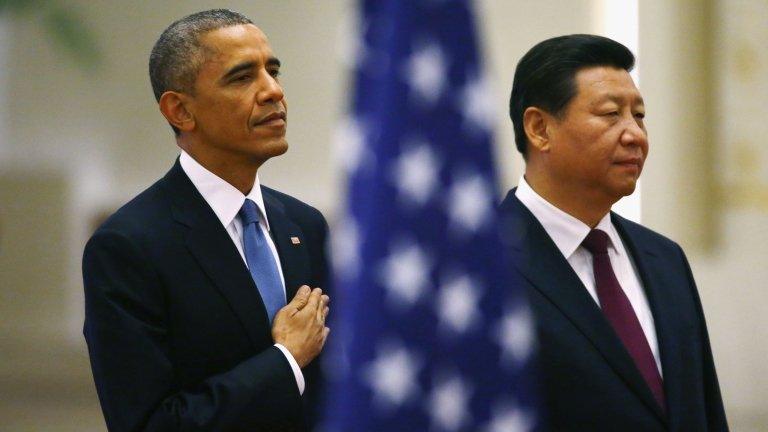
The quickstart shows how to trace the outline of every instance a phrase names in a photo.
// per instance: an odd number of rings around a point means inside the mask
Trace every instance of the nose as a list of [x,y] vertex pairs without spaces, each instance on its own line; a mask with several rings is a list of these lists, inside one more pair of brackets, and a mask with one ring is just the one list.
[[259,104],[262,105],[270,103],[275,103],[281,101],[284,97],[284,93],[281,85],[277,79],[268,72],[264,70],[264,75],[263,84],[257,95]]
[[647,146],[647,134],[642,124],[642,121],[633,117],[627,121],[627,126],[623,131],[620,139],[621,145],[631,146],[629,145]]

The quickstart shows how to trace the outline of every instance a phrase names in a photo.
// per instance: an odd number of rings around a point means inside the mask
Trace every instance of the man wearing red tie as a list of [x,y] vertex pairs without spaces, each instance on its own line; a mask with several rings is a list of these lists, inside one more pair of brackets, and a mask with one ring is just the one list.
[[629,73],[635,58],[627,48],[611,39],[589,35],[571,35],[545,40],[531,49],[517,65],[510,102],[510,116],[513,122],[517,146],[527,165],[518,187],[510,191],[500,207],[513,263],[525,283],[537,323],[544,423],[553,431],[723,431],[728,429],[700,299],[685,254],[675,242],[611,212],[612,204],[634,191],[648,152],[648,141],[644,123],[645,105]]

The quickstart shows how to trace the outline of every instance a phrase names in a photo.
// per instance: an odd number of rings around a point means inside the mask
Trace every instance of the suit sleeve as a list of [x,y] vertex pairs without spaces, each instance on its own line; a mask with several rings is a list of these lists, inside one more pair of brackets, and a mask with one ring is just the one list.
[[213,431],[239,429],[246,424],[252,430],[297,430],[301,417],[301,400],[290,365],[277,347],[271,347],[244,361],[229,371],[210,377],[193,388],[181,389],[175,376],[167,315],[170,311],[165,302],[161,279],[135,242],[118,232],[101,229],[87,244],[83,260],[83,270],[85,293],[85,322],[84,331],[97,390],[109,431]]
[[713,357],[710,341],[706,324],[702,305],[689,263],[682,249],[679,249],[687,274],[701,324],[700,332],[700,336],[702,340],[702,357],[704,384],[704,389],[705,393],[704,398],[708,427],[709,431],[721,432],[729,430],[726,417]]

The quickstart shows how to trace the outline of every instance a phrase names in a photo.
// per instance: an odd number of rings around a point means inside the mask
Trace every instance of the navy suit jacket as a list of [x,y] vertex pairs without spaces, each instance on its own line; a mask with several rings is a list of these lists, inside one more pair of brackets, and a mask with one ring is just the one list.
[[[108,428],[112,431],[287,431],[305,430],[319,401],[319,369],[316,361],[303,370],[307,388],[301,397],[290,365],[281,351],[274,346],[266,311],[252,277],[224,227],[177,162],[167,175],[116,212],[95,233],[86,246],[83,261],[85,296],[85,331],[94,379]],[[325,245],[328,226],[319,211],[285,194],[262,187],[267,216],[281,262],[289,301],[302,284],[326,289],[327,277]]]
[[701,304],[690,268],[682,249],[674,242],[648,229],[612,213],[611,218],[635,263],[653,314],[660,352],[667,406],[664,410],[659,406],[622,343],[570,265],[533,214],[519,200],[511,190],[500,206],[504,235],[516,270],[528,293],[536,321],[539,340],[538,364],[541,382],[543,417],[549,431],[617,431],[626,432],[681,431],[724,431],[728,429]]

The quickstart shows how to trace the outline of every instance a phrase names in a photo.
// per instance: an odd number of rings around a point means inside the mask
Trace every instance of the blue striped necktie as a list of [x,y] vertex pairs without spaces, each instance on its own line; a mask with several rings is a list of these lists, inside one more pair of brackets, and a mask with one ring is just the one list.
[[286,302],[284,290],[275,259],[259,223],[257,206],[253,200],[246,199],[239,213],[243,226],[243,238],[244,252],[251,275],[257,287],[267,311],[270,323],[279,309],[285,306]]

